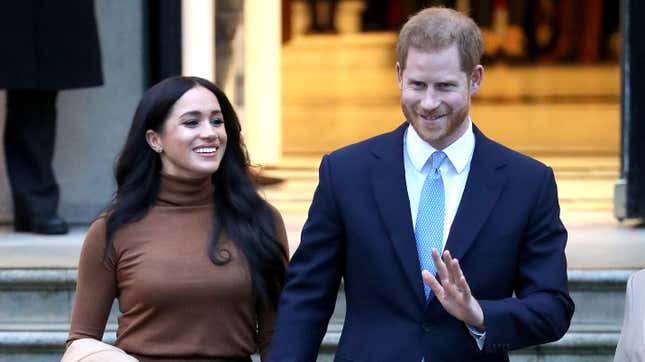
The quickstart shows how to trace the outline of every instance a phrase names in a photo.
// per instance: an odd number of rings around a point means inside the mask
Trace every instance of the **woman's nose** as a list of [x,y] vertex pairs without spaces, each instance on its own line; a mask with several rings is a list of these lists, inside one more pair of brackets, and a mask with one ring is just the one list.
[[207,139],[214,138],[217,136],[215,129],[215,128],[209,121],[207,122],[203,122],[200,127],[200,136]]

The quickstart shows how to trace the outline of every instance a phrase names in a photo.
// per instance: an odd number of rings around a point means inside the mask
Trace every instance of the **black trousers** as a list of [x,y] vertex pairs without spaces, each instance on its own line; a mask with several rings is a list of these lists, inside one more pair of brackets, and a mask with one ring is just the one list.
[[6,105],[7,110],[4,142],[7,170],[11,187],[14,205],[14,221],[18,221],[53,216],[56,212],[59,200],[59,188],[55,178],[52,166],[56,132],[56,105],[57,91],[29,90],[7,90]]

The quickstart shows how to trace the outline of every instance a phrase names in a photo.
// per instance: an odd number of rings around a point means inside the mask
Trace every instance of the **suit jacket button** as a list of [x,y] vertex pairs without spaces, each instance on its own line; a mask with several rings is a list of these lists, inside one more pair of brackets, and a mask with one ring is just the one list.
[[423,322],[422,325],[422,329],[426,332],[430,332],[431,330],[431,324],[428,322]]

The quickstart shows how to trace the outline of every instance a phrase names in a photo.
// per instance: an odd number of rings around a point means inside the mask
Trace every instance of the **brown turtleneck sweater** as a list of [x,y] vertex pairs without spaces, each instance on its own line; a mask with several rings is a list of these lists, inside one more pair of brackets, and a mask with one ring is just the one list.
[[[207,361],[248,356],[259,350],[264,358],[272,334],[274,313],[257,322],[253,301],[250,275],[244,257],[230,240],[222,241],[221,246],[230,252],[232,260],[223,266],[214,266],[207,254],[207,242],[213,221],[212,185],[209,179],[191,180],[162,175],[158,201],[142,220],[119,229],[113,237],[113,255],[104,262],[105,218],[99,218],[90,227],[83,245],[79,261],[77,289],[68,341],[83,338],[102,339],[111,305],[116,297],[119,301],[119,314],[116,346],[144,361],[164,356],[164,361],[182,361],[197,357]],[[286,249],[288,244],[283,221],[276,210],[278,234]],[[256,321],[260,332],[256,334]]]

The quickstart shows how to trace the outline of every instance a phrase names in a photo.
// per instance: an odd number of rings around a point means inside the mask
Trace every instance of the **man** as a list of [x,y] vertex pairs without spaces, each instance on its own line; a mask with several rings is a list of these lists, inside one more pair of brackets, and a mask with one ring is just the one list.
[[6,119],[4,141],[7,168],[12,194],[14,209],[14,227],[16,231],[43,234],[64,234],[68,232],[68,225],[57,213],[60,192],[52,166],[55,144],[57,111],[56,98],[60,90],[98,86],[103,83],[98,34],[92,0],[57,1],[34,0],[3,2],[0,6],[0,41],[7,56],[0,57],[0,89],[6,89]]
[[333,309],[340,280],[344,280],[347,310],[335,361],[507,361],[510,350],[557,340],[567,331],[575,307],[568,294],[565,256],[566,232],[560,220],[556,186],[551,168],[491,141],[472,124],[469,115],[470,97],[480,88],[484,69],[479,63],[483,46],[480,31],[471,19],[453,10],[429,7],[411,18],[401,30],[397,47],[398,61],[396,65],[402,108],[407,122],[393,131],[323,156],[318,185],[302,234],[301,243],[290,264],[286,285],[281,298],[269,362],[314,361]]

